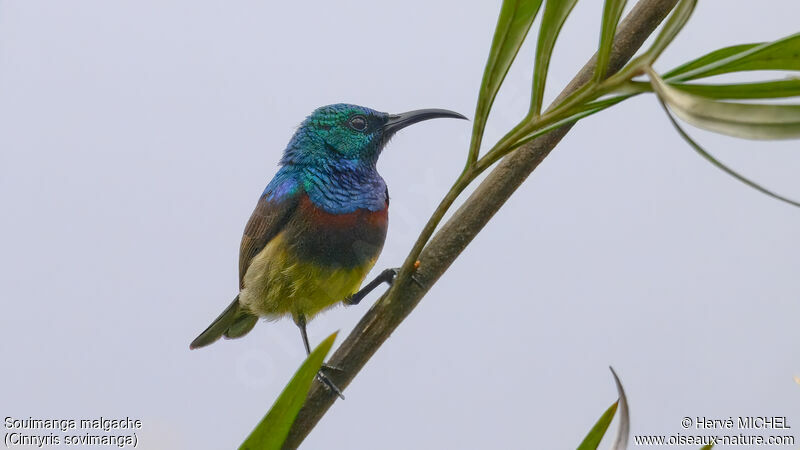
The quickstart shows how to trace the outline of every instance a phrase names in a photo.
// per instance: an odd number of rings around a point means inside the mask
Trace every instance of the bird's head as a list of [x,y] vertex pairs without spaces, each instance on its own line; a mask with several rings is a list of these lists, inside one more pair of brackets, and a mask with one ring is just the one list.
[[466,119],[463,115],[452,111],[440,109],[425,109],[396,114],[384,113],[360,106],[347,104],[335,104],[318,108],[301,124],[286,149],[281,164],[314,164],[322,162],[345,161],[357,161],[375,162],[384,146],[395,133],[406,126],[425,120],[442,117]]

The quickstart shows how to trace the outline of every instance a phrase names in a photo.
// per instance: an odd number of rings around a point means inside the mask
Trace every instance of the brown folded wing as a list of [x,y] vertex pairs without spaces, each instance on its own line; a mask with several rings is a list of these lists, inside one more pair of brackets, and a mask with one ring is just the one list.
[[266,245],[274,237],[282,230],[296,208],[300,194],[298,191],[279,200],[267,200],[266,195],[260,198],[245,228],[240,247],[239,272],[240,289],[243,288],[244,276],[251,261]]

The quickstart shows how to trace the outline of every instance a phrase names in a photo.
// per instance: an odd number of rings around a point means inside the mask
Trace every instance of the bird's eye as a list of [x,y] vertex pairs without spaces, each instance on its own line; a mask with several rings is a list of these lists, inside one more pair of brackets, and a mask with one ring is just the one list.
[[362,132],[366,130],[367,126],[367,121],[365,117],[360,115],[356,115],[349,120],[349,126],[353,129],[357,131]]

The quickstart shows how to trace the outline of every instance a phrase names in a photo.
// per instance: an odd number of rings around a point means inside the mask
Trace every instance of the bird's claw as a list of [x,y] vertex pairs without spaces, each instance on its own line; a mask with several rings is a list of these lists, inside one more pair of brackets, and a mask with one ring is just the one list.
[[395,280],[399,274],[401,268],[397,267],[399,268],[391,268],[388,270],[392,273],[391,277],[386,281],[391,287],[393,285]]
[[[368,283],[357,292],[343,299],[342,303],[346,305],[357,305],[367,295],[380,285],[386,283],[391,286],[393,285],[397,276],[398,276],[402,268],[390,268],[382,271],[378,276]],[[416,275],[416,271],[420,265],[418,260],[413,266],[413,270],[410,277],[419,287],[424,289],[424,286],[420,280]]]
[[337,366],[330,365],[326,363],[323,363],[320,368],[321,372],[322,371],[338,372],[341,373],[345,370]]
[[[412,273],[410,277],[420,288],[424,288],[423,284],[417,276],[416,271],[419,265],[418,262],[414,265],[415,272]],[[396,278],[399,275],[401,268],[397,267],[399,268],[394,268],[390,269],[394,275],[386,282],[390,285],[393,285]]]
[[317,374],[317,379],[329,390],[335,394],[341,399],[344,400],[345,398],[342,393],[340,389],[323,373],[322,367]]
[[424,287],[422,283],[417,276],[415,272],[411,275],[411,279],[421,288],[425,288]]

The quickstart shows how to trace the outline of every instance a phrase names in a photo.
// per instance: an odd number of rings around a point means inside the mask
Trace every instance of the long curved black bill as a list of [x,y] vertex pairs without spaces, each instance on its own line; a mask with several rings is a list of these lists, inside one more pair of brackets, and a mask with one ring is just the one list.
[[442,109],[421,109],[397,114],[390,115],[388,120],[384,127],[384,134],[392,134],[397,131],[410,125],[423,121],[436,118],[454,118],[468,120],[465,116],[453,111]]

